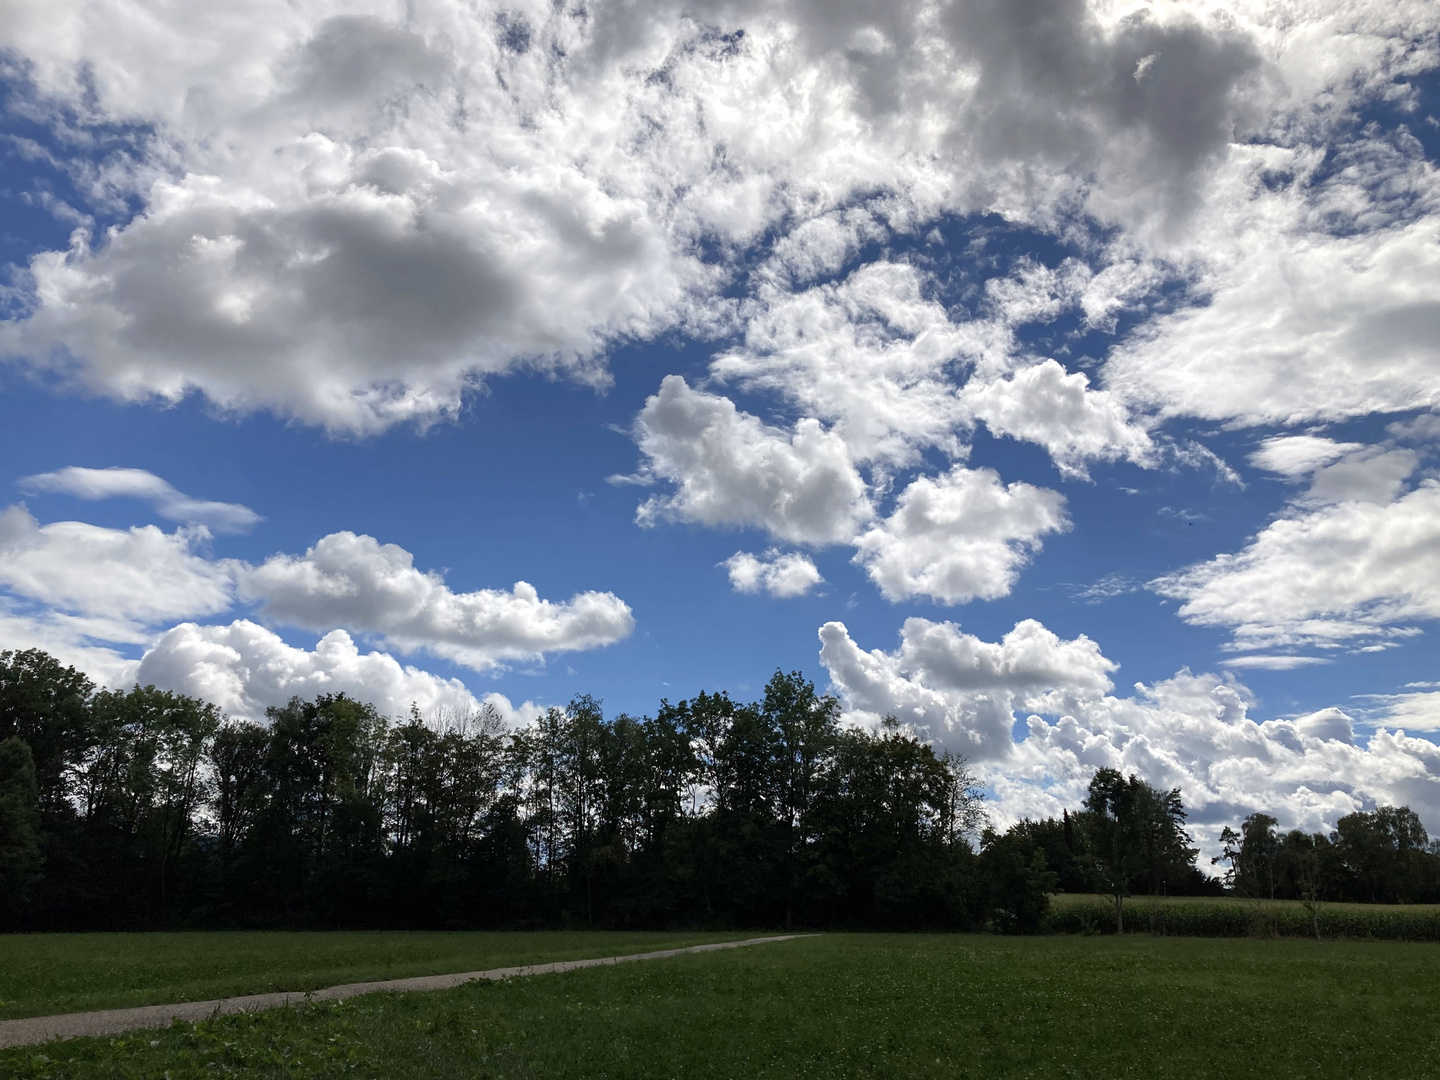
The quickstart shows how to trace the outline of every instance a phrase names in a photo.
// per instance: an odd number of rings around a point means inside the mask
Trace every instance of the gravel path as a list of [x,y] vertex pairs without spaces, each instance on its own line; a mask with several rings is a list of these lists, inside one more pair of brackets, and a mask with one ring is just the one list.
[[481,971],[339,985],[308,992],[278,992],[211,1000],[67,1014],[0,1021],[0,1048],[37,1044],[53,1039],[109,1035],[140,1029],[163,1027],[174,1021],[198,1021],[217,1015],[260,1010],[313,1001],[336,1000],[379,991],[423,991],[448,989],[476,980],[492,980],[569,971],[589,967],[663,958],[790,940],[807,935],[781,935],[602,958],[584,959]]

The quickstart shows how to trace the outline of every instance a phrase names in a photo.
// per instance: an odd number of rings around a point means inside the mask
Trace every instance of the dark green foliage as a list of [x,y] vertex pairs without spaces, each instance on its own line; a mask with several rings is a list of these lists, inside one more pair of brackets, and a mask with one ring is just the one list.
[[984,907],[969,839],[978,829],[980,795],[960,761],[944,758],[893,724],[877,735],[839,729],[837,704],[797,673],[775,673],[759,703],[738,705],[722,694],[662,705],[656,717],[606,719],[598,701],[582,695],[519,732],[506,732],[495,713],[391,722],[364,703],[333,694],[268,710],[267,724],[225,723],[208,704],[149,688],[100,692],[41,653],[5,654],[1,683],[11,728],[44,744],[52,797],[39,785],[40,828],[48,853],[39,891],[16,915],[31,928],[108,928],[174,925],[357,927],[596,926],[842,924],[955,927],[974,925]]
[[38,837],[39,821],[38,790],[33,756],[27,743],[16,735],[0,741],[0,928],[7,929],[13,926],[30,899],[33,888],[41,878],[42,858]]
[[1159,892],[1166,881],[1185,874],[1194,864],[1197,850],[1189,846],[1189,836],[1184,832],[1185,813],[1178,789],[1163,793],[1133,775],[1126,777],[1114,769],[1102,768],[1092,778],[1080,822],[1089,866],[1097,890],[1112,898],[1118,932],[1123,933],[1124,896],[1130,895],[1137,880],[1143,882],[1151,893]]
[[160,1031],[0,1052],[0,1074],[31,1080],[385,1077],[389,1080],[688,1077],[697,1080],[811,1077],[875,1077],[986,1080],[1008,1077],[1318,1078],[1322,1080],[1414,1080],[1434,1076],[1440,1042],[1434,1019],[1440,1000],[1440,950],[1433,946],[1275,941],[1244,942],[1137,938],[1007,938],[966,935],[838,935],[741,950],[471,986],[441,993],[369,996],[344,1002],[226,1017]]
[[[1110,896],[1117,928],[1124,928],[1125,897],[1215,893],[1222,887],[1197,869],[1180,796],[1107,768],[1095,773],[1082,809],[985,834],[981,793],[962,759],[941,755],[890,719],[871,732],[841,727],[839,704],[797,673],[776,672],[757,703],[707,693],[660,706],[655,717],[605,716],[599,701],[583,694],[519,731],[507,731],[495,712],[394,721],[341,693],[271,708],[264,724],[227,721],[208,703],[147,687],[105,692],[41,652],[0,653],[0,812],[0,915],[11,928],[62,930],[173,927],[396,928],[754,926],[980,928],[1027,934],[1045,925],[1049,892],[1099,890]],[[1228,884],[1235,895],[1302,899],[1317,937],[1321,906],[1339,900],[1399,903],[1440,899],[1440,855],[1408,808],[1383,807],[1343,817],[1331,835],[1277,834],[1275,819],[1255,814],[1227,835]]]
[[1275,899],[1277,886],[1283,878],[1280,841],[1275,831],[1277,819],[1262,813],[1250,814],[1243,822],[1239,833],[1227,826],[1221,831],[1222,855],[1212,860],[1212,864],[1228,862],[1229,866],[1224,876],[1224,884],[1238,895],[1250,898]]
[[1382,806],[1373,811],[1353,813],[1340,818],[1330,838],[1334,858],[1339,861],[1345,886],[1335,898],[1374,903],[1408,903],[1424,901],[1440,892],[1440,862],[1429,849],[1429,839],[1416,814],[1407,807]]
[[0,740],[18,736],[30,746],[34,760],[40,806],[51,817],[63,818],[69,815],[69,771],[94,743],[90,700],[95,688],[88,678],[45,653],[33,650],[0,652]]
[[1419,903],[1440,901],[1440,856],[1416,814],[1407,807],[1384,806],[1343,816],[1329,835],[1296,831],[1279,836],[1273,816],[1252,813],[1237,832],[1228,827],[1220,834],[1225,850],[1215,862],[1229,863],[1224,882],[1237,895],[1250,898],[1295,899],[1307,902],[1344,901],[1367,903]]
[[1050,906],[1049,894],[1054,891],[1060,876],[1049,869],[1045,848],[1033,840],[1033,829],[1015,827],[1003,835],[987,829],[983,838],[980,864],[989,893],[988,898],[992,924],[1005,933],[1033,933],[1039,930]]
[[[1162,936],[1226,937],[1230,938],[1317,937],[1327,940],[1346,938],[1440,943],[1440,905],[1386,905],[1325,902],[1313,908],[1300,901],[1256,901],[1238,897],[1195,897],[1167,898],[1143,896],[1126,900],[1126,926]],[[1114,933],[1115,923],[1111,902],[1092,896],[1070,895],[1055,897],[1042,923],[1042,932],[1090,935]]]

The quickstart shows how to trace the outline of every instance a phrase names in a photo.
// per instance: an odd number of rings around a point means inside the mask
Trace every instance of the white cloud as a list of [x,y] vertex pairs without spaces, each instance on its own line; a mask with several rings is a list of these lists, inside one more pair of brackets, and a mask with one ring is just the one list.
[[1292,479],[1307,477],[1319,468],[1330,463],[1347,454],[1365,448],[1361,443],[1343,443],[1324,437],[1308,435],[1293,436],[1275,436],[1263,440],[1259,449],[1250,455],[1249,461],[1258,467]]
[[[263,720],[265,707],[283,705],[292,697],[310,698],[319,694],[340,693],[374,704],[382,714],[404,717],[413,703],[423,715],[470,713],[483,705],[459,680],[442,678],[396,661],[391,655],[376,651],[362,653],[345,630],[333,630],[322,637],[313,650],[291,647],[273,632],[245,619],[225,625],[207,626],[185,623],[166,631],[145,654],[138,667],[137,681],[196,696],[216,704],[233,717]],[[489,695],[503,716],[512,718],[516,710],[500,695]]]
[[[706,172],[670,155],[675,139],[647,154],[633,142],[655,105],[687,129],[683,107],[621,70],[570,85],[556,69],[558,52],[585,48],[585,26],[561,12],[514,12],[532,31],[534,47],[520,52],[496,30],[497,10],[476,13],[450,4],[421,4],[402,20],[389,5],[245,5],[239,31],[225,14],[119,19],[102,5],[79,2],[46,11],[45,30],[13,22],[6,43],[31,59],[46,107],[74,101],[70,64],[92,71],[92,107],[105,119],[156,126],[137,166],[112,181],[144,204],[141,214],[100,240],[79,231],[69,249],[33,259],[34,311],[10,329],[7,349],[123,400],[176,399],[196,390],[226,409],[266,408],[338,431],[371,432],[398,422],[454,416],[474,379],[526,363],[600,379],[594,361],[608,341],[653,333],[684,320],[692,294],[708,292],[715,275],[689,248],[694,229],[672,193],[677,182],[704,183]],[[641,51],[659,61],[668,42]]]
[[1010,345],[1008,331],[982,323],[952,324],[944,305],[925,295],[926,276],[910,266],[880,261],[861,268],[841,282],[792,293],[768,285],[759,292],[757,306],[745,323],[744,344],[715,357],[710,369],[716,380],[780,394],[809,415],[829,423],[857,461],[913,462],[920,447],[940,446],[953,456],[961,452],[957,434],[969,421],[954,393],[951,366],[987,355],[1002,361]]
[[1068,528],[1063,499],[1058,493],[1021,482],[1005,485],[993,470],[957,466],[942,476],[916,478],[899,496],[893,513],[858,538],[856,560],[892,602],[921,595],[946,603],[963,603],[976,598],[991,599],[1008,594],[1021,568],[1041,545],[1040,536]]
[[39,649],[76,668],[101,686],[124,687],[133,683],[139,661],[126,656],[120,649],[94,642],[88,631],[103,639],[115,628],[47,609],[33,610],[33,605],[18,604],[10,597],[0,596],[0,650],[16,650]]
[[1440,617],[1440,483],[1428,480],[1391,502],[1357,501],[1301,506],[1266,526],[1240,554],[1223,555],[1155,580],[1149,586],[1162,595],[1182,601],[1179,616],[1194,624],[1230,628],[1239,649],[1341,644],[1357,639],[1415,632],[1408,624]]
[[173,521],[203,525],[214,533],[239,533],[249,531],[261,520],[260,516],[244,505],[195,499],[183,494],[161,478],[143,469],[114,467],[97,469],[70,466],[57,471],[33,475],[19,481],[19,487],[28,493],[60,493],[89,501],[124,496],[148,502],[161,516]]
[[1087,461],[1127,459],[1140,464],[1150,464],[1154,448],[1148,433],[1131,422],[1125,407],[1106,391],[1090,390],[1088,378],[1082,373],[1069,374],[1057,361],[1050,359],[1021,370],[1009,378],[987,382],[972,380],[963,390],[960,397],[975,417],[983,421],[997,435],[1006,435],[1043,445],[1063,474],[1085,477]]
[[[1116,347],[1104,369],[1105,384],[1124,401],[1166,417],[1186,415],[1250,425],[1333,420],[1440,405],[1440,306],[1434,299],[1440,279],[1440,176],[1425,160],[1358,164],[1313,187],[1308,181],[1321,157],[1253,151],[1248,173],[1238,150],[1229,211],[1217,212],[1199,249],[1204,261],[1192,284],[1197,301],[1147,323]],[[1262,176],[1289,172],[1293,185],[1283,192],[1267,192]]]
[[737,592],[748,593],[766,592],[778,598],[791,598],[804,595],[824,580],[812,561],[805,555],[798,553],[781,553],[772,549],[766,552],[763,558],[746,552],[738,552],[720,564],[727,569],[731,585]]
[[636,519],[646,526],[667,518],[713,526],[750,526],[763,528],[779,539],[797,543],[822,544],[847,541],[872,513],[864,484],[841,437],[812,418],[799,421],[791,432],[773,427],[738,409],[728,398],[691,389],[682,377],[666,376],[658,393],[649,398],[635,422],[635,438],[646,458],[643,478],[674,482],[674,494],[653,496],[641,505]]
[[438,574],[419,571],[405,549],[346,532],[327,535],[302,556],[276,555],[259,566],[208,556],[206,530],[196,525],[167,533],[153,526],[110,529],[72,521],[42,525],[21,505],[0,511],[0,621],[0,638],[9,647],[43,647],[111,685],[132,678],[135,665],[115,646],[147,646],[177,621],[224,614],[246,603],[258,603],[264,619],[321,633],[335,630],[374,635],[402,653],[423,650],[477,670],[492,670],[509,661],[538,659],[550,653],[602,647],[627,637],[635,623],[629,607],[612,593],[581,592],[563,604],[541,599],[533,587],[521,581],[510,590],[451,591]]
[[[1134,772],[1159,787],[1179,787],[1203,847],[1213,849],[1219,828],[1257,810],[1274,814],[1286,828],[1328,829],[1340,815],[1381,803],[1412,806],[1432,829],[1440,826],[1440,745],[1392,731],[1376,731],[1363,746],[1356,743],[1349,715],[1334,707],[1292,720],[1255,721],[1248,692],[1231,678],[1184,671],[1152,685],[1137,684],[1131,697],[1112,696],[1109,676],[1116,668],[1087,637],[1064,641],[1034,622],[1022,622],[999,643],[985,643],[949,624],[911,618],[905,622],[898,651],[862,651],[839,622],[821,628],[821,658],[852,722],[867,724],[891,714],[938,744],[969,755],[995,794],[992,811],[1001,826],[1025,816],[1051,816],[1078,805],[1094,769],[1104,766]],[[1011,732],[1022,719],[1021,742],[1012,741]]]
[[1419,455],[1408,449],[1384,449],[1380,447],[1370,447],[1348,454],[1336,462],[1318,468],[1313,475],[1307,500],[1320,503],[1336,503],[1353,501],[1383,504],[1393,501],[1403,490],[1405,480],[1414,472],[1419,462]]
[[89,635],[109,641],[139,643],[148,639],[148,628],[156,623],[221,612],[231,607],[234,562],[208,559],[201,550],[209,537],[203,528],[180,528],[168,534],[154,526],[110,529],[72,521],[40,525],[23,506],[12,506],[0,513],[0,587],[48,609],[87,621]]
[[541,599],[530,584],[518,581],[510,592],[488,589],[456,594],[437,573],[418,571],[408,550],[361,535],[341,531],[322,538],[302,556],[277,555],[241,575],[241,595],[260,604],[260,615],[277,622],[322,632],[336,626],[380,636],[390,647],[406,653],[424,650],[480,671],[493,668],[507,660],[532,659],[551,652],[593,649],[628,637],[635,624],[629,606],[611,593],[583,592],[561,604]]
[[1381,697],[1385,704],[1385,709],[1379,718],[1380,722],[1390,727],[1423,732],[1440,732],[1440,692],[1432,690]]
[[1353,722],[1350,716],[1338,707],[1332,706],[1294,718],[1293,722],[1298,733],[1304,736],[1353,744],[1354,738]]
[[1099,698],[1112,687],[1110,676],[1117,666],[1102,656],[1097,645],[1084,636],[1065,642],[1034,620],[1021,621],[1000,643],[987,643],[954,625],[910,617],[901,629],[901,647],[896,653],[860,650],[842,623],[829,622],[820,629],[821,659],[855,720],[870,722],[891,714],[927,738],[978,759],[993,760],[1009,757],[1015,708],[1075,711],[1081,698]]
[[[802,281],[836,271],[865,244],[914,233],[943,215],[982,212],[1060,233],[1083,214],[1123,234],[1083,305],[1094,326],[1154,286],[1157,272],[1136,245],[1175,246],[1187,216],[1216,199],[1212,174],[1258,139],[1284,146],[1346,128],[1346,108],[1424,67],[1435,18],[1424,3],[1307,6],[1303,12],[1245,1],[1212,18],[1207,5],[1152,7],[1123,18],[1109,4],[1055,4],[1041,20],[1004,5],[894,3],[884,10],[793,2],[559,6],[534,0],[466,5],[430,0],[407,4],[251,1],[225,7],[130,9],[88,0],[12,4],[0,40],[33,86],[20,105],[59,135],[55,145],[95,204],[134,218],[32,260],[28,315],[8,327],[6,350],[124,401],[202,393],[225,409],[265,408],[344,432],[453,416],[476,379],[527,364],[599,381],[606,347],[674,327],[719,328],[732,308],[720,298],[761,244],[763,271]],[[91,161],[93,124],[129,129],[125,150]]]
[[1334,664],[1333,659],[1302,655],[1280,655],[1251,655],[1229,658],[1220,662],[1224,666],[1230,668],[1240,668],[1277,671],[1288,671],[1308,666]]

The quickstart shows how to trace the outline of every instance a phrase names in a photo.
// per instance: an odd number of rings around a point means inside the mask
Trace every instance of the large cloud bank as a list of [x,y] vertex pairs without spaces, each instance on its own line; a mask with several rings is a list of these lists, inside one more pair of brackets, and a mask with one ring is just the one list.
[[[359,652],[353,633],[401,655],[428,654],[483,673],[561,652],[599,648],[628,637],[635,624],[629,607],[612,593],[587,590],[562,603],[542,599],[532,585],[519,581],[509,590],[452,591],[439,574],[416,569],[409,551],[349,532],[331,533],[300,556],[278,554],[258,565],[208,555],[209,533],[201,526],[185,526],[168,533],[153,525],[116,529],[70,521],[42,525],[21,505],[0,511],[0,648],[44,648],[105,683],[118,685],[137,679],[204,696],[238,715],[253,716],[291,696],[343,690],[375,702],[383,711],[404,713],[411,703],[430,711],[479,707],[463,683],[402,664],[386,651]],[[241,617],[227,624],[201,625],[195,619],[225,615],[250,605],[266,623],[322,633],[314,651],[291,647],[271,629]],[[142,660],[126,660],[122,646],[142,646]]]
[[1324,829],[1345,813],[1383,803],[1411,805],[1431,827],[1440,825],[1440,746],[1404,732],[1404,720],[1423,711],[1419,695],[1406,695],[1368,738],[1357,733],[1352,717],[1336,707],[1292,719],[1257,720],[1249,715],[1250,695],[1233,677],[1183,671],[1152,685],[1137,684],[1129,696],[1113,694],[1115,665],[1085,636],[1065,641],[1032,619],[1020,623],[999,642],[986,642],[948,622],[906,619],[897,650],[863,649],[840,622],[821,627],[821,658],[854,723],[867,724],[891,714],[923,736],[971,758],[995,793],[994,814],[1001,824],[1026,816],[1052,816],[1078,804],[1096,767],[1111,767],[1138,774],[1159,786],[1180,788],[1198,834],[1210,848],[1220,827],[1256,810],[1271,813],[1287,827]]
[[[744,325],[749,343],[823,376],[788,332],[803,313],[839,299],[797,301],[795,290],[852,262],[863,247],[949,216],[985,213],[1044,230],[1106,229],[1044,305],[999,292],[988,329],[928,318],[904,290],[877,289],[816,329],[865,354],[875,316],[926,347],[880,380],[931,398],[937,363],[1005,352],[1004,327],[1074,308],[1102,327],[1164,280],[1181,280],[1210,302],[1159,318],[1117,356],[1108,377],[1130,402],[1204,416],[1294,418],[1433,403],[1434,173],[1403,139],[1355,136],[1349,120],[1370,99],[1404,97],[1404,79],[1435,64],[1436,11],[1426,2],[1119,6],[1058,0],[1022,7],[995,0],[834,5],[808,3],[594,4],[243,0],[219,6],[131,9],[89,0],[13,5],[1,34],[26,113],[50,124],[113,228],[79,228],[70,247],[32,260],[28,311],[6,329],[8,351],[124,400],[202,393],[224,407],[267,408],[341,431],[453,416],[473,381],[526,364],[603,382],[607,346],[675,327],[702,333]],[[1032,437],[1010,409],[978,398],[1000,429]],[[86,157],[94,134],[122,132],[119,148],[98,163]],[[872,440],[893,440],[883,417],[846,418]],[[1070,420],[1090,428],[1121,422],[1102,405]],[[1054,445],[1071,468],[1087,451],[1082,434]],[[737,283],[754,299],[738,306],[721,298]],[[1142,453],[1138,436],[1098,453]],[[1335,141],[1346,169],[1320,168]]]

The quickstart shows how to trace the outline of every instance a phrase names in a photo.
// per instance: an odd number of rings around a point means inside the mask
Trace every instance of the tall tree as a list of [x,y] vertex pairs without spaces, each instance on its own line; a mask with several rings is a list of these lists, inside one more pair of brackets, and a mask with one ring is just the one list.
[[1347,877],[1351,898],[1365,902],[1395,903],[1415,901],[1423,893],[1428,836],[1418,816],[1408,807],[1379,806],[1374,811],[1353,813],[1339,818],[1330,840]]
[[0,927],[11,927],[29,902],[34,888],[41,877],[43,862],[39,841],[39,797],[33,756],[27,742],[12,735],[0,742]]
[[777,671],[766,686],[760,716],[762,723],[769,731],[773,754],[774,811],[783,832],[784,853],[785,927],[792,926],[796,898],[807,886],[815,873],[812,820],[819,791],[833,758],[840,708],[836,698],[817,695],[814,686],[799,672],[784,673]]
[[1226,886],[1239,895],[1253,899],[1274,899],[1281,880],[1279,860],[1281,842],[1276,830],[1277,820],[1269,815],[1257,812],[1245,817],[1239,832],[1227,826],[1221,831],[1222,854],[1211,860],[1213,865],[1224,862],[1229,864],[1223,879]]
[[90,703],[95,687],[88,677],[38,649],[0,652],[0,741],[17,735],[29,745],[34,762],[39,803],[42,815],[53,821],[70,816],[71,766],[80,759],[93,743]]
[[1152,889],[1168,875],[1193,865],[1197,851],[1189,845],[1189,837],[1184,830],[1185,813],[1178,788],[1163,793],[1132,774],[1126,777],[1114,769],[1102,768],[1092,777],[1085,802],[1085,828],[1088,852],[1097,888],[1112,899],[1116,911],[1117,932],[1124,933],[1124,898],[1131,894],[1132,884],[1140,878]]

